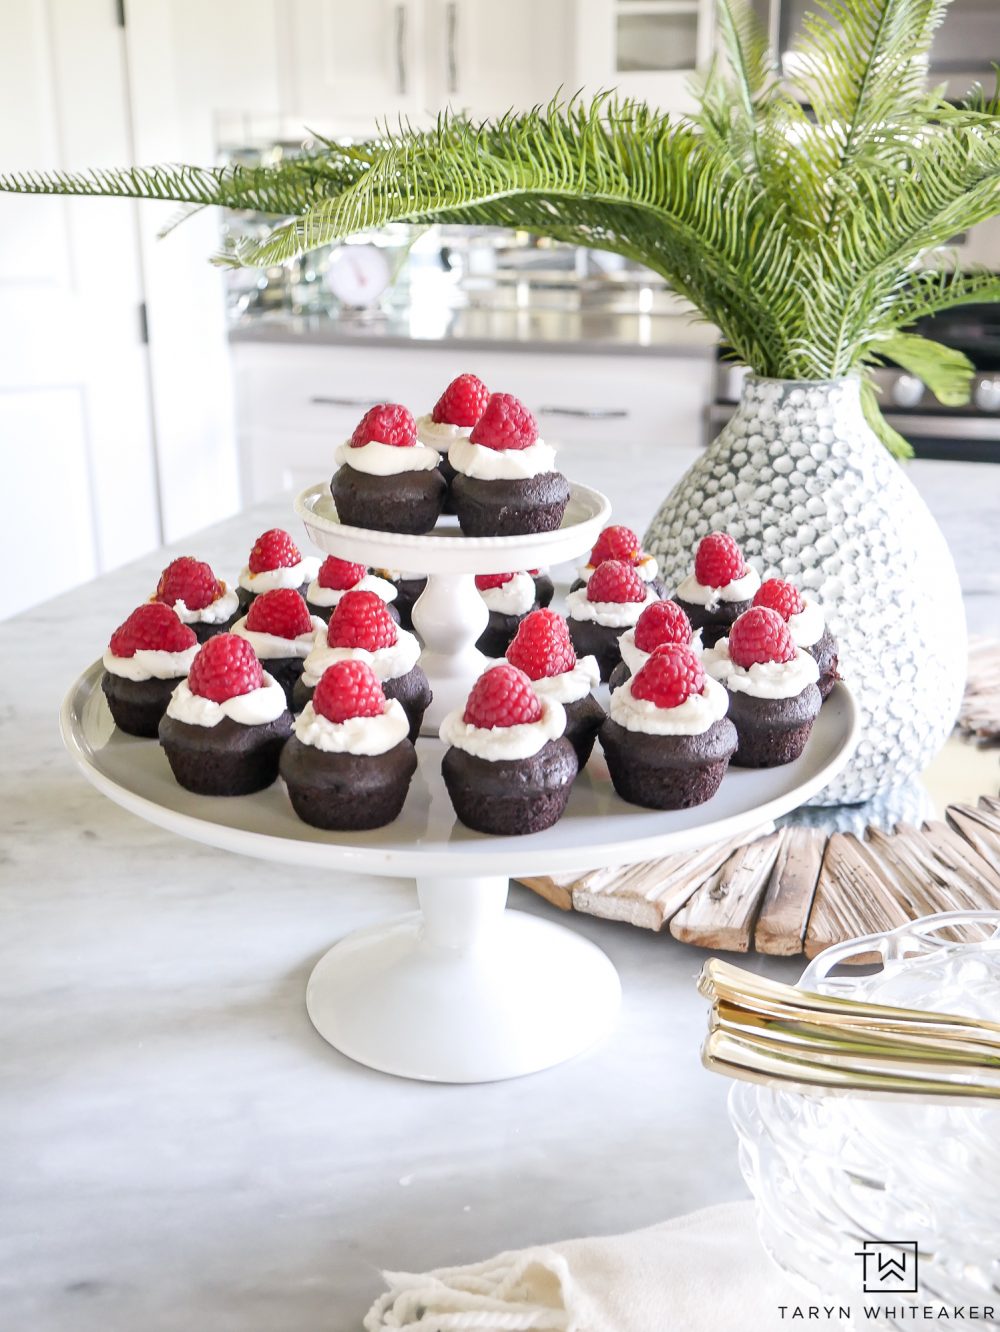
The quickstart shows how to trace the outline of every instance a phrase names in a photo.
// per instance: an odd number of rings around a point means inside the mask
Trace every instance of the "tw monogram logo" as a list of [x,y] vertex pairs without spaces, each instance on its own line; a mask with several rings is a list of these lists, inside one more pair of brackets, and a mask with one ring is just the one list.
[[863,1242],[863,1248],[856,1253],[863,1261],[863,1292],[868,1293],[918,1293],[918,1247],[916,1242],[910,1241],[871,1240]]

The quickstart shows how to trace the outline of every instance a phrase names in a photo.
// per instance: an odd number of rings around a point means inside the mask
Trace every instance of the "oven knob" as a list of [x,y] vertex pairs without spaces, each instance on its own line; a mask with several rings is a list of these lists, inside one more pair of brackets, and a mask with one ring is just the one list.
[[918,405],[924,396],[924,383],[916,376],[904,373],[898,376],[892,384],[892,397],[896,405],[903,407],[914,407]]
[[983,411],[992,412],[1000,412],[1000,377],[992,376],[979,379],[975,387],[974,396],[975,405]]

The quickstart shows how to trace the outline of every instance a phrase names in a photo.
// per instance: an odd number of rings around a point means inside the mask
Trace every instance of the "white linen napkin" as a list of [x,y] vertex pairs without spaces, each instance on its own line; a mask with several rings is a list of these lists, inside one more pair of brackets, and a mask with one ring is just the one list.
[[802,1304],[805,1297],[767,1256],[758,1239],[751,1202],[719,1205],[650,1228],[619,1236],[579,1239],[502,1254],[485,1262],[422,1274],[384,1272],[389,1288],[363,1320],[366,1332],[618,1332],[717,1332],[723,1328],[739,1328],[741,1332],[775,1332],[782,1324],[778,1306]]

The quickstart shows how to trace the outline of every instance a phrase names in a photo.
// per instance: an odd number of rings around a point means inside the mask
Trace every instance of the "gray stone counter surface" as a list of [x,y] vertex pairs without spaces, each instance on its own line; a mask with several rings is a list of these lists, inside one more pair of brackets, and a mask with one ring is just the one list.
[[[745,1193],[725,1112],[726,1083],[699,1067],[705,1008],[693,985],[704,957],[666,937],[577,916],[566,922],[607,949],[623,977],[624,1005],[619,1029],[602,1047],[558,1069],[509,1083],[466,1087],[419,1085],[377,1075],[340,1057],[312,1030],[302,1000],[310,968],[337,937],[413,907],[413,887],[405,881],[293,870],[209,849],[163,833],[105,800],[79,776],[61,747],[56,724],[59,701],[74,675],[101,652],[111,630],[150,590],[167,555],[195,551],[231,578],[261,529],[294,522],[283,499],[227,522],[0,626],[3,655],[0,983],[5,1020],[0,1065],[0,1326],[6,1332],[351,1332],[380,1288],[379,1267],[415,1269],[482,1258],[499,1249],[579,1234],[630,1229]],[[926,463],[913,468],[955,545],[978,627],[996,626],[998,538],[982,499],[992,468]],[[611,491],[619,520],[640,525],[686,459],[668,450],[615,477],[620,461],[576,457],[575,476]],[[511,904],[542,916],[558,913],[517,887]],[[751,960],[749,964],[792,980],[799,964]]]

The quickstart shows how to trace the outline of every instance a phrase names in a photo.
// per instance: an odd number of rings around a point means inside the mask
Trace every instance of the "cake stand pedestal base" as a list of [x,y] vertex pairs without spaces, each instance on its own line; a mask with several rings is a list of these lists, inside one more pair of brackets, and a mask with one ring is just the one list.
[[420,1080],[460,1083],[499,1080],[535,1072],[571,1058],[598,1042],[615,1025],[620,999],[620,983],[611,962],[595,945],[557,924],[523,913],[506,911],[507,878],[423,878],[416,881],[421,911],[351,934],[325,954],[311,974],[306,999],[309,1016],[320,1035],[349,1058],[380,1071]]

